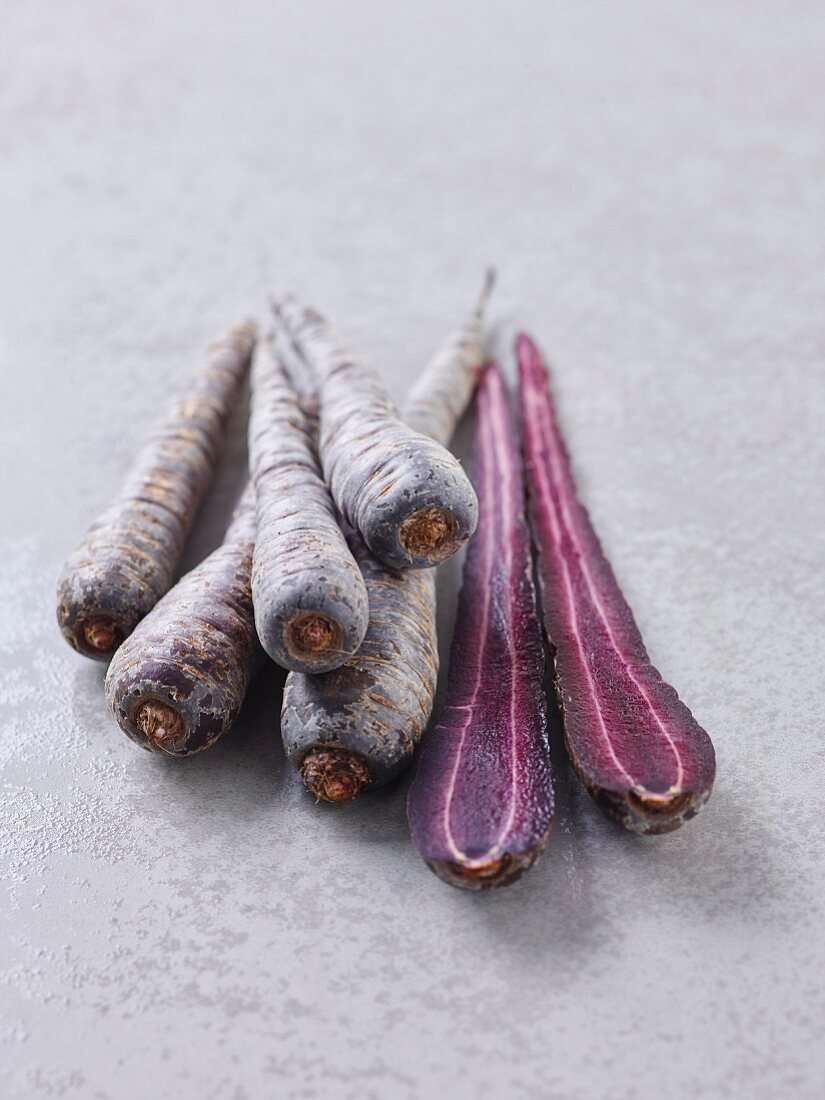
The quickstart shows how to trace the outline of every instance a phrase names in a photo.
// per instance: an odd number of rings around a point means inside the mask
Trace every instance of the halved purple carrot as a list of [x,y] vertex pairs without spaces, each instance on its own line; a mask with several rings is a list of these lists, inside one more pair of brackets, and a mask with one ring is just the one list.
[[95,522],[63,567],[57,591],[57,618],[64,637],[77,652],[106,661],[171,586],[198,507],[211,480],[226,435],[228,423],[248,370],[257,330],[251,321],[228,328],[210,344],[190,381],[168,405],[159,423],[150,431],[113,503]]
[[516,341],[520,380],[521,414],[529,498],[529,518],[538,554],[537,564],[546,633],[554,650],[556,690],[563,716],[566,743],[575,771],[600,807],[631,831],[649,834],[669,832],[697,814],[710,795],[715,773],[715,756],[711,739],[651,663],[638,628],[577,493],[550,392],[548,376],[536,344],[523,334]]
[[425,740],[416,776],[408,794],[408,815],[414,843],[430,868],[447,883],[470,889],[489,889],[511,883],[533,865],[549,838],[555,808],[544,687],[544,653],[533,582],[530,538],[524,515],[524,488],[520,458],[504,383],[497,367],[491,363],[481,376],[476,403],[474,482],[480,505],[479,525],[468,548],[452,646],[446,703],[438,722]]

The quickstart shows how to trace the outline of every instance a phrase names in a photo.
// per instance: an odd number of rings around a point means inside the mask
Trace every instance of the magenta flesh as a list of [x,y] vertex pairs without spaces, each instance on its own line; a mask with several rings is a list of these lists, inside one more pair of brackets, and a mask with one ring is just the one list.
[[603,810],[633,832],[651,834],[669,832],[697,814],[710,795],[715,773],[715,756],[711,739],[652,665],[637,626],[577,493],[539,350],[530,338],[521,334],[515,343],[519,369],[522,428],[531,525],[538,556],[537,566],[545,629],[554,654],[556,691],[562,712],[566,743],[573,766],[592,797]]
[[532,578],[530,539],[524,516],[524,490],[520,458],[503,380],[496,365],[488,366],[482,376],[476,403],[474,481],[480,504],[480,522],[469,546],[458,607],[445,705],[438,722],[425,739],[418,770],[409,792],[408,815],[414,843],[430,868],[446,882],[469,889],[489,889],[512,882],[533,864],[549,838],[554,808],[552,770],[547,732],[543,645]]

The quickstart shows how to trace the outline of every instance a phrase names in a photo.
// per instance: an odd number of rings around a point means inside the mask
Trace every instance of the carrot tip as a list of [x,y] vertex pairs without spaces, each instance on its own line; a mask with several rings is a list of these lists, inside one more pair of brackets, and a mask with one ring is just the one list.
[[686,818],[685,812],[693,805],[695,796],[693,791],[685,791],[680,788],[672,788],[660,793],[639,789],[629,791],[625,796],[628,807],[637,819],[646,826],[644,832],[665,832],[678,828]]
[[340,748],[316,748],[309,751],[303,759],[300,770],[306,789],[319,801],[339,803],[353,799],[369,784],[371,777],[367,764],[359,755],[349,750]]
[[428,866],[440,879],[450,885],[463,889],[475,891],[492,890],[513,883],[532,867],[541,852],[541,848],[525,853],[505,853],[480,860],[438,860],[428,861]]

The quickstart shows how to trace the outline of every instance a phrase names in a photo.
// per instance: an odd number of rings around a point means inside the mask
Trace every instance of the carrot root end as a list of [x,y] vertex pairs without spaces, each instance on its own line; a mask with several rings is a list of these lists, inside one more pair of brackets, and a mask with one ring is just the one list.
[[504,853],[481,860],[456,861],[450,860],[428,861],[428,867],[445,883],[465,890],[478,891],[492,890],[513,883],[532,867],[540,853],[541,849],[523,853]]
[[632,823],[628,824],[622,816],[623,822],[633,831],[651,835],[656,835],[673,831],[680,827],[683,823],[696,815],[703,804],[703,800],[698,800],[694,791],[676,788],[661,792],[653,792],[643,789],[636,789],[628,791],[625,796],[626,807],[630,810]]

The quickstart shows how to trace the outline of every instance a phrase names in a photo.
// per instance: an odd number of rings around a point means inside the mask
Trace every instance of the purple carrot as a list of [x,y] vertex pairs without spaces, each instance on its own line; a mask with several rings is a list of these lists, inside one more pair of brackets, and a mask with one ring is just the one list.
[[479,526],[469,546],[457,611],[457,624],[452,646],[446,703],[438,723],[425,740],[417,774],[408,794],[408,814],[414,843],[430,868],[447,883],[470,889],[490,889],[512,882],[533,865],[548,840],[555,808],[544,689],[544,654],[533,583],[530,538],[524,515],[524,488],[520,459],[503,379],[493,363],[483,372],[476,403],[474,482],[480,505]]
[[67,643],[84,656],[107,661],[173,584],[186,540],[200,503],[210,483],[248,367],[257,332],[253,322],[243,322],[224,331],[210,344],[189,383],[167,406],[158,424],[149,430],[116,499],[96,521],[64,565],[58,585],[58,623]]
[[427,568],[451,557],[469,539],[477,523],[477,500],[459,460],[435,440],[405,425],[375,369],[340,342],[320,315],[288,294],[273,298],[273,307],[294,345],[314,371],[321,409],[318,451],[328,488],[345,523],[360,533],[373,555],[394,569]]
[[359,649],[366,633],[369,608],[364,580],[339,526],[330,494],[321,474],[315,446],[316,432],[315,418],[305,415],[272,333],[258,343],[253,361],[249,431],[249,467],[255,488],[257,523],[252,573],[252,593],[257,631],[265,651],[283,667],[318,674],[339,667]]
[[262,656],[255,629],[251,589],[252,556],[255,533],[255,490],[250,484],[242,495],[221,546],[184,577],[153,608],[116,652],[106,676],[105,693],[111,712],[127,736],[145,749],[184,758],[207,749],[232,726],[241,708],[251,678],[259,665]]
[[520,379],[521,413],[529,496],[529,517],[538,554],[538,573],[546,633],[554,652],[556,690],[563,717],[566,743],[573,766],[592,797],[603,810],[633,832],[651,834],[669,832],[696,815],[710,795],[715,773],[715,756],[711,739],[650,662],[641,635],[577,493],[550,392],[548,377],[538,349],[530,338],[521,334],[516,343]]

